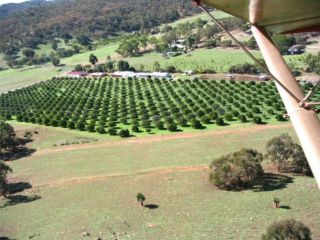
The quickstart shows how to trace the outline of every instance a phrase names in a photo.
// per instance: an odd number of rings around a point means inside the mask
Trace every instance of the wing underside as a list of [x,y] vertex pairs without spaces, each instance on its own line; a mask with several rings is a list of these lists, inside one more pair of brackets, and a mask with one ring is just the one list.
[[320,0],[202,0],[201,2],[208,5],[243,19],[251,23],[252,25],[261,26],[274,33],[308,32],[311,31],[320,31]]

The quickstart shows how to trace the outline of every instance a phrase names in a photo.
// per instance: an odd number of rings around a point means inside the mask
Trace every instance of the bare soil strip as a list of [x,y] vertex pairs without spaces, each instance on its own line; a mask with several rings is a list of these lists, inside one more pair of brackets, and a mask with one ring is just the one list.
[[74,145],[67,146],[47,149],[39,150],[33,154],[33,156],[46,155],[50,154],[76,150],[88,149],[92,149],[96,148],[118,146],[128,144],[143,144],[161,141],[165,140],[184,139],[205,136],[235,135],[234,134],[238,135],[254,133],[254,132],[267,130],[272,129],[278,129],[291,127],[291,123],[283,123],[285,124],[271,125],[262,125],[250,126],[245,128],[235,129],[221,130],[201,132],[187,133],[180,133],[164,135],[159,135],[137,138],[132,138],[125,140],[104,142],[100,143],[94,143]]
[[144,175],[159,174],[164,174],[176,172],[182,172],[199,171],[203,171],[208,170],[208,167],[202,166],[187,166],[183,167],[178,167],[159,169],[144,171],[131,174],[114,174],[104,175],[92,176],[82,177],[56,181],[43,184],[35,185],[33,185],[33,189],[43,188],[58,187],[67,185],[80,184],[94,182],[100,181],[104,181],[110,179],[128,177],[140,176]]

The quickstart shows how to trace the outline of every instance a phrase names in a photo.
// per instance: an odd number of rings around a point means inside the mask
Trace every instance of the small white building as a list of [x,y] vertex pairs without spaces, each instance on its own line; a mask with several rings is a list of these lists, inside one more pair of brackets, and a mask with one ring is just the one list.
[[117,71],[115,72],[114,72],[110,75],[113,77],[123,77],[121,78],[135,77],[136,75],[137,74],[131,71]]
[[137,74],[136,72],[136,77],[139,78],[148,78],[152,77],[152,73],[142,72],[138,72]]
[[157,78],[165,78],[167,79],[172,78],[171,74],[166,72],[153,72],[151,75],[152,77]]
[[89,75],[94,78],[98,78],[105,77],[107,74],[103,72],[96,72]]
[[88,75],[86,72],[80,71],[70,71],[72,72],[68,72],[66,75],[69,77],[73,78],[77,78],[84,77]]

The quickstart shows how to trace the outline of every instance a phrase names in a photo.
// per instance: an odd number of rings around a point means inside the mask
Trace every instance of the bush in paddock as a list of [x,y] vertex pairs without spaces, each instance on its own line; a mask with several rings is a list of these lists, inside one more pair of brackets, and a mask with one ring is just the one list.
[[216,124],[219,126],[224,126],[225,124],[224,120],[222,119],[224,118],[217,118],[216,120]]
[[275,137],[268,141],[266,148],[267,155],[272,162],[278,164],[278,171],[283,171],[303,174],[304,175],[312,175],[312,173],[306,157],[303,150],[301,146],[293,141],[291,137],[287,134],[282,134],[281,136]]
[[261,163],[263,159],[263,155],[255,150],[249,149],[242,149],[242,150],[214,159],[210,166],[210,179],[212,183],[220,189],[224,189],[229,190],[246,188],[259,183],[262,178],[264,173],[262,168]]
[[0,119],[0,154],[5,151],[14,151],[20,146],[21,142],[16,136],[15,130],[14,129],[11,125],[7,123],[2,119]]
[[277,222],[274,223],[268,227],[266,233],[262,235],[261,240],[312,240],[312,234],[310,230],[310,229],[301,222],[291,219],[287,220],[284,220]]
[[253,122],[257,124],[262,124],[262,118],[258,116],[256,116],[253,118]]
[[8,189],[9,191],[7,179],[7,174],[10,172],[12,172],[12,169],[1,160],[0,161],[0,196],[6,197],[7,195]]
[[122,138],[126,138],[130,137],[130,131],[127,129],[121,129],[119,132],[119,136]]

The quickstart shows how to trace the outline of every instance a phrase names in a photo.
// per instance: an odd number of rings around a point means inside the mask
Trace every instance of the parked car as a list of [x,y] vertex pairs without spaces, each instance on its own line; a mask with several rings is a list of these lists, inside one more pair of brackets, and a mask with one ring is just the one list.
[[270,80],[270,76],[269,76],[266,74],[260,74],[259,76],[259,80],[265,81]]
[[235,76],[231,74],[226,74],[226,79],[232,80],[235,79]]

